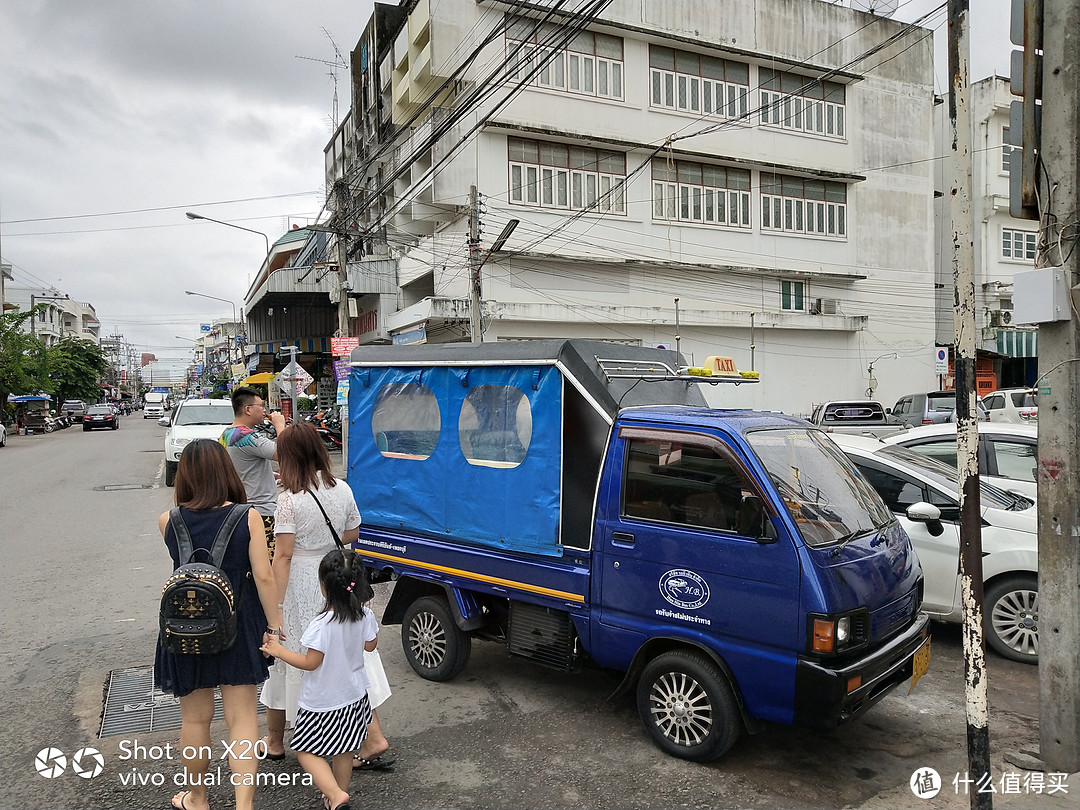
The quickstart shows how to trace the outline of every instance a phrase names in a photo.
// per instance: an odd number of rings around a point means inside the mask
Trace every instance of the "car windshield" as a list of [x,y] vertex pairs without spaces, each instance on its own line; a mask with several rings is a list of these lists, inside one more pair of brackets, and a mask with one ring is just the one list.
[[951,391],[932,394],[928,394],[928,409],[932,411],[955,411],[956,407],[956,393]]
[[112,414],[113,410],[111,406],[103,405],[96,405],[90,407],[87,412],[90,414]]
[[[903,447],[894,445],[885,447],[875,452],[875,455],[883,456],[897,464],[915,469],[929,478],[947,491],[959,497],[959,478],[957,469],[936,459],[925,456]],[[1011,509],[1016,502],[1016,498],[1003,490],[980,480],[980,498],[982,506],[1003,509]]]
[[191,403],[181,406],[177,413],[173,424],[181,426],[188,425],[211,425],[215,424],[228,425],[232,423],[234,415],[230,400],[221,400],[197,405]]
[[832,544],[879,529],[893,522],[894,518],[876,491],[861,478],[841,451],[819,430],[796,428],[772,428],[748,432],[745,437],[762,462],[807,545],[818,547]]

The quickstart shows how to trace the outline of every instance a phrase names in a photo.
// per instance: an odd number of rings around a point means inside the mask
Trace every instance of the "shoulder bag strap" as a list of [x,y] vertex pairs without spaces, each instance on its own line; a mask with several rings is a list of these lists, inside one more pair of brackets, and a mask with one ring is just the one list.
[[172,525],[177,542],[179,565],[183,565],[189,563],[194,555],[193,545],[190,534],[182,518],[179,507],[172,507],[169,513],[170,517],[168,522]]
[[241,521],[246,518],[251,506],[247,504],[233,504],[229,513],[225,519],[216,536],[211,551],[214,566],[220,568],[226,549],[234,531]]
[[338,533],[332,524],[324,508],[319,500],[311,490],[306,490],[311,496],[322,513],[327,526],[331,533],[335,542],[342,551],[346,550],[340,538]]

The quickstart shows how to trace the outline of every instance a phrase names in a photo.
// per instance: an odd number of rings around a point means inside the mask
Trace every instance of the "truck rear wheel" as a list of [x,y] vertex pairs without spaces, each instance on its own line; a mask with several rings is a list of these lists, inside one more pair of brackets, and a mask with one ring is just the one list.
[[708,762],[726,753],[736,741],[742,729],[742,721],[732,688],[715,664],[702,655],[686,650],[663,653],[646,665],[638,682],[637,691],[638,711],[648,731],[658,746],[672,756],[696,762]]
[[414,671],[425,679],[435,681],[447,681],[459,674],[465,666],[471,653],[471,636],[457,627],[449,606],[446,601],[437,597],[427,596],[414,601],[405,612],[402,622],[402,644],[406,657]]

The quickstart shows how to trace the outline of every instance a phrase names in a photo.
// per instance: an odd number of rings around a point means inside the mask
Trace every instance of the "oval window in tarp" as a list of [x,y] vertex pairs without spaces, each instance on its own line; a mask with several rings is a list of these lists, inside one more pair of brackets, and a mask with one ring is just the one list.
[[423,460],[429,458],[438,442],[441,426],[441,414],[436,396],[430,388],[423,384],[394,382],[381,386],[377,393],[371,420],[372,435],[377,448],[384,457]]
[[532,437],[533,424],[531,407],[528,397],[516,386],[487,384],[471,388],[463,401],[459,416],[458,437],[462,453],[469,465],[513,468],[524,462]]

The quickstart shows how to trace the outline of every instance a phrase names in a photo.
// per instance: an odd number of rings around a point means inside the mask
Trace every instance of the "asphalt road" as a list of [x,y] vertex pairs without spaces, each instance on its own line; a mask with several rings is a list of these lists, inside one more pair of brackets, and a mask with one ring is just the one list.
[[[448,808],[557,807],[573,808],[850,807],[968,807],[969,797],[954,790],[952,777],[967,770],[962,660],[957,628],[936,626],[931,670],[910,696],[897,690],[860,721],[827,735],[775,725],[742,740],[719,762],[698,766],[662,755],[648,740],[630,697],[606,702],[618,679],[595,670],[569,676],[508,658],[498,645],[477,641],[467,669],[453,683],[437,684],[419,679],[404,661],[397,626],[384,628],[379,641],[395,696],[379,711],[398,762],[392,770],[354,775],[355,807]],[[134,744],[133,736],[99,738],[104,686],[111,670],[150,665],[156,636],[157,599],[170,562],[156,529],[156,517],[171,505],[172,490],[162,486],[162,428],[137,414],[121,418],[121,430],[86,433],[71,429],[46,436],[11,437],[0,458],[0,808],[74,809],[168,807],[178,761],[151,755],[153,745],[177,744],[177,731],[136,735],[149,754],[137,761],[120,759]],[[1016,775],[1020,788],[994,797],[995,807],[1073,808],[1080,790],[1080,776],[1068,776],[1068,793],[1034,794],[1027,773],[1003,760],[1006,752],[1038,747],[1037,669],[989,655],[987,660],[991,707],[991,750],[995,780]],[[259,790],[260,808],[319,808],[314,788],[300,785],[298,764],[292,759],[264,763],[260,773],[276,782]],[[106,767],[97,777],[82,779],[70,769],[49,780],[35,770],[35,754],[51,746],[70,756],[80,748],[100,749]],[[943,792],[926,802],[908,788],[913,773],[930,766],[943,775]],[[232,807],[228,785],[211,789],[213,807]],[[377,611],[393,586],[378,585]],[[214,740],[224,738],[224,726],[214,726]]]

